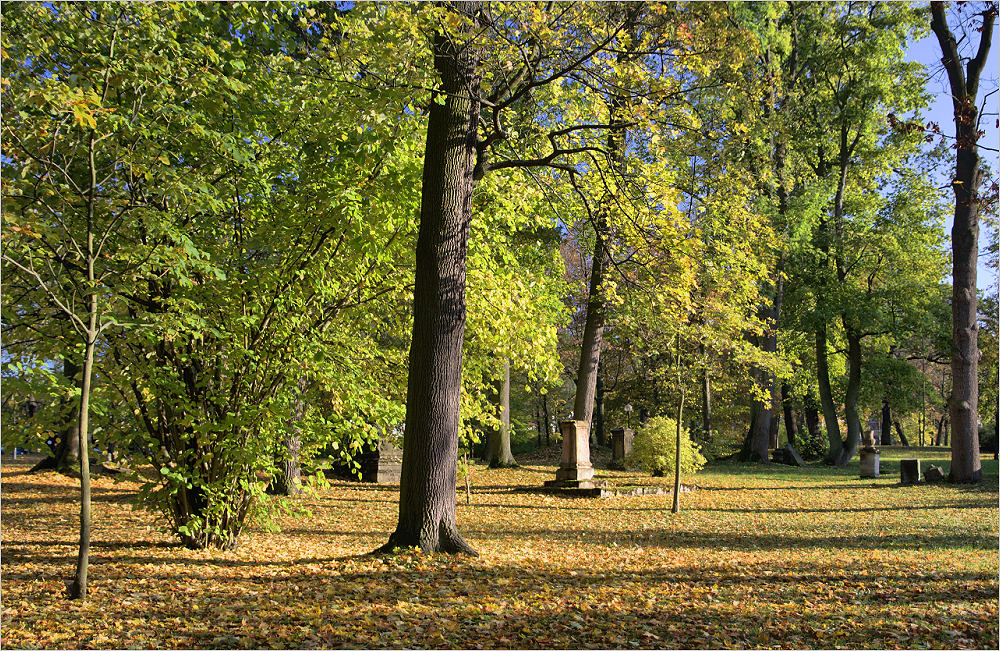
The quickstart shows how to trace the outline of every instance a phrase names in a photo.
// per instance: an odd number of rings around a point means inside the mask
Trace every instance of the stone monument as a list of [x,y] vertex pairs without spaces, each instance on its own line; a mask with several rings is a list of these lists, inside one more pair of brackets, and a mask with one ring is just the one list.
[[561,422],[560,427],[563,439],[562,456],[559,469],[557,471],[555,480],[545,482],[545,486],[573,488],[592,488],[594,484],[593,480],[594,470],[590,460],[589,439],[590,427],[588,422],[575,420]]
[[921,467],[919,459],[906,459],[900,461],[900,484],[915,484],[919,483],[921,474]]
[[399,483],[401,474],[402,450],[395,445],[388,439],[380,436],[374,449],[362,454],[359,459],[361,470],[361,478],[362,482],[385,483]]
[[617,469],[625,469],[625,460],[632,450],[632,443],[634,435],[634,430],[625,427],[612,430],[612,435],[611,439],[612,447],[612,459],[608,468]]
[[879,478],[879,450],[874,446],[875,442],[875,434],[874,430],[870,429],[865,433],[864,440],[864,446],[859,453],[860,461],[860,478]]

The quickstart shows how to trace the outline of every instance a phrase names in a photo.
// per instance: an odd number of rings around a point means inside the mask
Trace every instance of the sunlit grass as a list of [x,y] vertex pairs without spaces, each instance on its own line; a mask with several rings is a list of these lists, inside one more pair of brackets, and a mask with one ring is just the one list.
[[[253,530],[236,552],[192,551],[176,546],[149,515],[129,509],[133,485],[96,479],[92,596],[85,604],[63,600],[63,581],[71,577],[75,554],[76,510],[74,481],[54,475],[29,476],[23,462],[3,466],[3,646],[8,647],[583,647],[996,648],[998,605],[997,465],[986,459],[983,486],[898,485],[898,460],[917,454],[924,462],[947,466],[947,451],[882,448],[885,474],[877,480],[859,478],[856,463],[848,468],[735,465],[714,466],[683,480],[701,488],[682,496],[682,513],[671,516],[669,495],[599,499],[568,498],[514,491],[552,478],[557,449],[520,457],[521,469],[473,470],[471,504],[465,505],[464,485],[457,494],[459,527],[481,557],[457,558],[410,553],[382,559],[363,555],[387,540],[397,516],[396,487],[340,482],[302,499],[311,515],[283,520],[280,534]],[[599,476],[618,483],[670,482],[633,473],[601,470],[605,452],[595,453]]]

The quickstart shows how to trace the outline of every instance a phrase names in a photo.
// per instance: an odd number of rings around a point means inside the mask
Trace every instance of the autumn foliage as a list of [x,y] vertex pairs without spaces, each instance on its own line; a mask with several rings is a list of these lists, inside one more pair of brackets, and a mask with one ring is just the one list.
[[[6,648],[286,648],[290,647],[601,648],[663,647],[674,648],[997,648],[997,474],[995,462],[985,462],[987,478],[981,487],[898,486],[898,453],[883,451],[883,478],[859,481],[856,468],[713,466],[684,480],[701,488],[684,496],[684,510],[673,518],[668,512],[670,495],[577,500],[513,490],[538,485],[554,471],[556,448],[541,455],[520,457],[521,469],[473,469],[471,505],[461,494],[457,507],[460,527],[482,557],[464,558],[414,553],[375,557],[364,554],[383,542],[396,524],[396,487],[343,482],[309,494],[301,505],[311,513],[283,518],[281,532],[251,530],[237,551],[186,550],[147,512],[131,510],[137,486],[103,477],[94,480],[94,536],[90,600],[81,603],[64,600],[64,581],[72,576],[76,542],[74,481],[56,474],[27,475],[28,462],[5,462],[2,470],[3,572],[2,644]],[[668,482],[638,473],[599,471],[598,475],[629,484]]]

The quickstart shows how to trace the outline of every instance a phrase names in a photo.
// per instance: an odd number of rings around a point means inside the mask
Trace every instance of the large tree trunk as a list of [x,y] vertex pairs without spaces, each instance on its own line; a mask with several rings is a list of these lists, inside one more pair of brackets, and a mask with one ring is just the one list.
[[602,285],[608,258],[604,241],[607,234],[604,218],[599,218],[596,230],[596,239],[592,261],[587,308],[577,379],[573,419],[590,423],[592,419],[603,335],[605,306]]
[[953,102],[957,157],[953,188],[956,200],[952,233],[953,255],[953,274],[952,315],[953,319],[952,362],[953,389],[950,404],[950,417],[954,427],[950,477],[951,481],[976,483],[982,480],[978,430],[978,376],[977,271],[980,198],[978,192],[984,176],[977,147],[979,125],[976,99],[980,75],[988,57],[996,14],[993,6],[984,13],[979,47],[975,58],[971,59],[964,70],[955,39],[947,25],[943,2],[932,2],[932,28],[939,42],[943,55],[942,62],[948,74]]
[[[74,476],[78,473],[79,453],[79,401],[73,400],[61,400],[60,418],[64,424],[59,434],[59,438],[50,455],[45,457],[32,467],[29,472],[39,472],[47,470],[53,470],[57,472]],[[77,364],[68,359],[63,360],[63,375],[71,386],[79,386],[79,381],[77,377],[81,370]]]
[[858,403],[860,388],[862,355],[861,344],[861,337],[848,329],[847,333],[848,345],[848,380],[845,398],[845,414],[847,422],[847,437],[844,443],[837,461],[837,466],[845,466],[857,452],[861,442],[861,424]]
[[817,377],[821,405],[823,413],[829,448],[825,459],[826,463],[833,464],[839,459],[843,446],[835,404],[833,400],[829,374],[826,328],[823,326],[817,329],[816,335]]
[[[409,361],[406,413],[397,528],[379,552],[413,546],[429,551],[476,553],[457,532],[456,511],[457,458],[463,337],[466,320],[465,286],[467,250],[474,184],[474,170],[480,102],[479,93],[478,53],[469,42],[457,42],[439,33],[434,38],[434,64],[441,80],[437,94],[444,102],[431,101],[424,159],[420,222],[416,252],[416,272],[414,288],[414,319]],[[454,10],[472,18],[479,12],[479,2],[454,3]]]
[[510,364],[508,359],[504,363],[503,379],[498,383],[497,390],[499,410],[500,427],[489,432],[487,461],[490,467],[495,468],[517,466],[511,451],[510,426]]
[[[777,429],[775,408],[779,402],[778,389],[774,376],[768,370],[760,369],[756,374],[767,396],[764,400],[754,400],[751,417],[751,427],[740,455],[741,460],[749,461],[753,460],[769,463],[768,451],[774,440]],[[775,294],[764,311],[765,322],[769,330],[763,337],[760,347],[765,353],[773,354],[777,353],[777,330],[783,298],[783,271],[784,263],[782,258],[777,265],[774,284]]]
[[[779,390],[773,374],[765,369],[757,369],[756,376],[766,394],[765,400],[754,400],[751,411],[751,427],[740,454],[740,460],[756,460],[769,463],[768,449],[777,444],[777,408],[779,401]],[[782,250],[776,265],[772,284],[774,293],[759,309],[767,331],[762,337],[759,347],[764,352],[772,355],[777,352],[778,325],[783,301],[785,254]],[[783,217],[787,214],[787,194],[783,184],[786,153],[785,145],[773,132],[770,141],[772,166],[779,181],[767,190],[777,199],[779,215]],[[772,84],[772,94],[765,108],[766,114],[770,115],[778,103],[773,90],[776,86]],[[769,48],[766,54],[769,60],[773,55]]]

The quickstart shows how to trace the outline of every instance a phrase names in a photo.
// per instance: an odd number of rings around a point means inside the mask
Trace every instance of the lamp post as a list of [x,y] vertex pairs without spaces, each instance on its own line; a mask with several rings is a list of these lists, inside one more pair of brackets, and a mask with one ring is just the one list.
[[632,405],[631,404],[627,404],[624,406],[624,410],[626,414],[626,426],[628,429],[629,425],[630,415],[633,409]]

